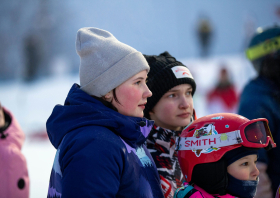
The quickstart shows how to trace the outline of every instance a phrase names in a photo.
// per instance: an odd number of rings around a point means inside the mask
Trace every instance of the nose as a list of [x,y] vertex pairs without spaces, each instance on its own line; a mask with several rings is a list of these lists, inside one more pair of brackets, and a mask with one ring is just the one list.
[[253,169],[251,173],[251,175],[255,180],[259,175],[259,171],[257,167],[256,168],[256,164],[254,164]]
[[190,105],[186,97],[184,96],[182,96],[180,100],[179,108],[182,109],[188,109],[186,108],[190,107]]
[[145,83],[145,88],[143,89],[145,89],[143,94],[143,98],[147,98],[152,96],[152,92],[151,92],[146,84]]

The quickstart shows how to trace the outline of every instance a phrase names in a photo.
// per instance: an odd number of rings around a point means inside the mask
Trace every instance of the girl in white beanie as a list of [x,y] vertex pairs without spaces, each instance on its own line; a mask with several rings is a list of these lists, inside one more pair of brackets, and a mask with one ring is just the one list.
[[147,100],[152,94],[146,85],[146,80],[149,67],[143,55],[131,47],[120,42],[109,32],[95,28],[82,28],[77,32],[76,49],[80,59],[80,85],[74,84],[70,90],[64,105],[56,105],[47,122],[47,131],[51,142],[57,150],[50,178],[48,197],[137,197],[142,198],[163,197],[158,174],[153,160],[144,144],[154,122],[143,119],[143,112]]

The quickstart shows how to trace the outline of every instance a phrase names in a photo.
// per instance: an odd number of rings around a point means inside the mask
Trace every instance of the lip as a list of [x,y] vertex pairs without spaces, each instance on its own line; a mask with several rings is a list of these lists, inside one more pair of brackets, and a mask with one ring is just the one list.
[[188,118],[190,115],[190,113],[183,113],[176,116],[183,118]]
[[146,103],[138,105],[140,108],[145,109],[145,107]]

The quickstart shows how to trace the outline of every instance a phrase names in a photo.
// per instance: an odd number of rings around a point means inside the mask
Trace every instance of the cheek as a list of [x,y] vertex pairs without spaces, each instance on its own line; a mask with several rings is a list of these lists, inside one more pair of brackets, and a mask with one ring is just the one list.
[[249,171],[246,171],[242,170],[244,171],[239,171],[237,174],[237,179],[242,180],[249,180]]
[[193,99],[192,97],[189,101],[190,107],[192,110],[193,108]]
[[137,89],[133,87],[127,87],[129,88],[125,88],[121,89],[116,93],[120,103],[121,103],[124,108],[129,109],[137,107],[142,98],[142,94],[141,90]]
[[248,180],[249,178],[249,172],[248,168],[243,167],[239,167],[238,166],[234,167],[228,168],[228,173],[237,179],[242,180]]
[[171,116],[176,109],[176,106],[172,103],[167,103],[164,107],[163,105],[162,111],[163,110],[165,114],[166,112],[166,115],[169,115],[170,114]]
[[174,103],[169,103],[165,102],[167,103],[162,103],[156,107],[158,108],[154,110],[156,110],[156,116],[159,117],[165,118],[168,119],[173,117],[174,113],[175,109],[176,111],[176,105],[175,107]]

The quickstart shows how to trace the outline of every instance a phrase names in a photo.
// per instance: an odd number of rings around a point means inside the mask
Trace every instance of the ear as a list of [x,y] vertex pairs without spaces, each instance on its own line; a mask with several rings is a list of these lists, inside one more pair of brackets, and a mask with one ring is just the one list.
[[104,99],[109,102],[111,102],[113,98],[113,92],[111,89],[111,91],[106,94],[105,93]]

